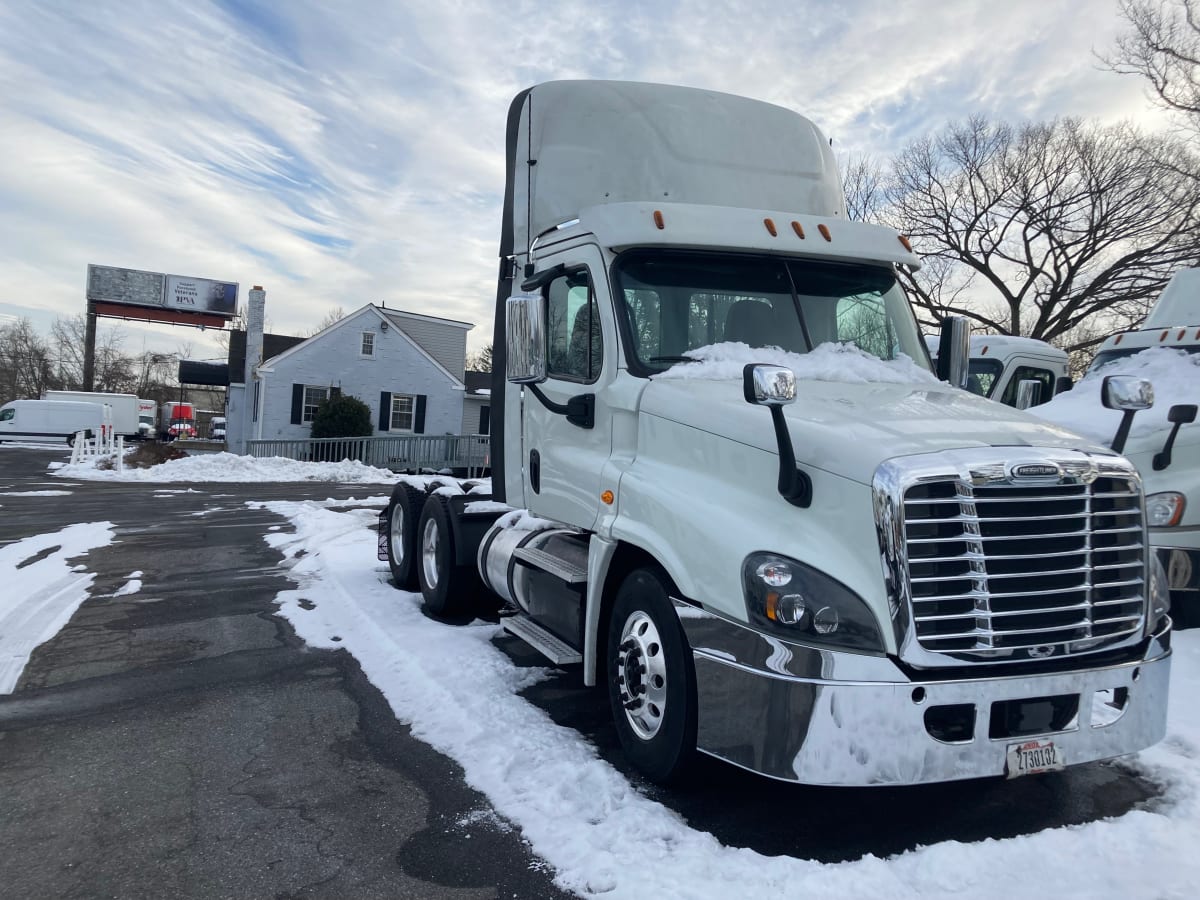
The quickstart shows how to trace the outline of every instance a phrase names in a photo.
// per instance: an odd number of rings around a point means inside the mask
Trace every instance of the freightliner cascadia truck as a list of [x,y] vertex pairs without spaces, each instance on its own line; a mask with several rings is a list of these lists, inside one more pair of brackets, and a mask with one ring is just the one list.
[[[905,238],[886,228],[847,221],[840,181],[828,142],[808,119],[779,106],[704,90],[632,82],[545,83],[518,94],[510,108],[495,327],[490,485],[401,481],[380,518],[380,548],[400,589],[420,589],[427,612],[454,621],[499,598],[503,628],[607,692],[623,752],[648,779],[671,781],[702,752],[772,778],[822,785],[893,785],[1040,772],[1138,751],[1164,735],[1170,659],[1165,586],[1148,553],[1141,479],[1125,458],[1103,446],[937,379],[896,270],[920,265]],[[966,333],[944,328],[946,371],[966,383]],[[1120,408],[1145,407],[1147,384],[1116,380],[1110,398]]]

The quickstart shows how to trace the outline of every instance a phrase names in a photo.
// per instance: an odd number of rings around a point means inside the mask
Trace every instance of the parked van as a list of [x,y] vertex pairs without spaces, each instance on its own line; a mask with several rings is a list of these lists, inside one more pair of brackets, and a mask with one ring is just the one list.
[[42,400],[67,401],[77,401],[104,405],[110,408],[111,419],[108,424],[112,426],[114,435],[122,436],[129,440],[135,440],[140,438],[138,411],[139,400],[135,395],[126,393],[93,392],[48,390],[43,393]]
[[210,427],[210,438],[213,440],[224,441],[226,438],[226,417],[215,417],[211,420]]
[[0,441],[65,442],[72,445],[77,432],[84,432],[89,436],[98,433],[103,420],[103,407],[97,403],[78,401],[37,400],[14,400],[0,407]]

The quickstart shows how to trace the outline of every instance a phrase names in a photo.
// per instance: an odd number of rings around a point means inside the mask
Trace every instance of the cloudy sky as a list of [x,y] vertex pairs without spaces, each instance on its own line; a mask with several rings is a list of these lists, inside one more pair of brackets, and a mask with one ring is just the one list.
[[[1012,120],[1076,116],[1158,123],[1139,80],[1105,71],[1092,52],[1107,49],[1121,26],[1116,0],[693,0],[625,2],[443,0],[437,3],[222,0],[5,0],[0,5],[0,317],[27,315],[44,331],[55,315],[80,313],[88,262],[210,278],[265,285],[269,327],[280,333],[307,333],[335,305],[350,310],[370,302],[477,323],[469,348],[489,342],[503,178],[505,117],[510,97],[529,84],[560,78],[603,78],[669,82],[747,95],[803,111],[834,139],[836,153],[885,156],[912,138],[974,113]],[[194,358],[215,357],[210,331],[104,323],[124,330],[127,350],[170,350],[190,341]]]

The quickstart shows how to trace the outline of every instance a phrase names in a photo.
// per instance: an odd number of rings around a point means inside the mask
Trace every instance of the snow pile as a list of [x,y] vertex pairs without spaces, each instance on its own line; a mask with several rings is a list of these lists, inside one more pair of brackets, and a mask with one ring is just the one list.
[[243,456],[223,452],[172,460],[144,469],[127,468],[122,472],[97,468],[93,462],[58,467],[54,472],[55,476],[99,481],[144,482],[326,482],[388,484],[396,482],[399,476],[389,470],[368,466],[358,461],[324,462],[303,462],[280,457],[262,458]]
[[[871,856],[841,864],[828,864],[725,846],[642,793],[602,758],[579,732],[560,725],[518,693],[544,676],[544,670],[519,668],[491,642],[500,626],[480,623],[454,628],[423,616],[418,595],[396,591],[389,583],[386,566],[374,563],[373,511],[338,512],[318,503],[273,502],[262,505],[292,520],[296,533],[265,536],[288,557],[298,588],[278,595],[282,613],[311,646],[348,649],[413,733],[462,765],[467,783],[486,794],[498,813],[517,826],[534,851],[554,866],[560,886],[586,896],[719,898],[740,897],[987,897],[1190,897],[1200,879],[1200,856],[1190,850],[1200,842],[1200,711],[1193,699],[1200,686],[1200,631],[1177,635],[1167,740],[1127,762],[1165,786],[1166,800],[1117,818],[1011,838],[970,844],[948,841],[886,859]],[[786,828],[788,815],[820,815],[818,810],[782,810],[779,827]]]
[[679,363],[653,377],[661,379],[700,379],[711,380],[742,379],[745,364],[759,363],[783,366],[791,369],[799,380],[812,380],[851,383],[938,383],[935,376],[902,354],[895,360],[885,361],[850,343],[824,343],[807,353],[801,354],[785,351],[777,347],[753,348],[743,342],[724,342],[687,351],[684,355],[697,362]]
[[1200,404],[1200,357],[1179,349],[1155,347],[1113,362],[1087,375],[1071,390],[1059,395],[1049,402],[1030,409],[1030,413],[1108,445],[1115,435],[1122,417],[1121,411],[1107,409],[1102,404],[1101,389],[1104,378],[1110,375],[1128,375],[1151,380],[1154,388],[1154,407],[1135,413],[1130,436],[1146,435],[1168,427],[1167,413],[1172,405],[1184,403]]
[[113,542],[113,525],[109,522],[73,524],[55,533],[39,535],[14,542],[0,549],[0,575],[4,588],[0,593],[0,694],[11,693],[33,650],[58,633],[86,598],[94,577],[83,565],[68,566],[66,561]]
[[112,598],[130,595],[140,592],[142,585],[142,579],[143,573],[140,569],[128,574],[126,583],[110,595]]

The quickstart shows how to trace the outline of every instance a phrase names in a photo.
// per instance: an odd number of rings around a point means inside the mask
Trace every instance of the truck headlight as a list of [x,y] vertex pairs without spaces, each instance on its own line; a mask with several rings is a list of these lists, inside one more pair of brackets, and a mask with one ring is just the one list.
[[1151,527],[1170,527],[1178,525],[1182,519],[1186,505],[1186,500],[1183,494],[1175,492],[1162,492],[1148,495],[1146,499],[1146,507],[1148,523]]
[[755,553],[747,557],[743,565],[743,584],[750,622],[763,630],[787,639],[836,648],[877,653],[884,653],[881,635],[874,615],[863,599],[837,581],[808,565],[772,553]]

